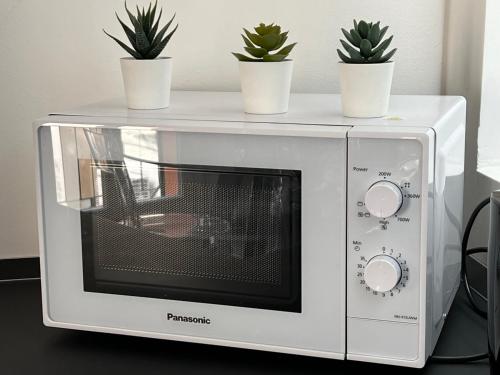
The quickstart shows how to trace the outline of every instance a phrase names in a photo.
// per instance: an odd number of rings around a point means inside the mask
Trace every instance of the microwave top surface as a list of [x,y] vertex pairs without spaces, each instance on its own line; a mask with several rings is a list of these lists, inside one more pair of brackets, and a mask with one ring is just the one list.
[[252,123],[339,126],[351,127],[356,126],[425,127],[433,128],[452,111],[465,106],[465,101],[462,97],[452,96],[410,95],[392,95],[390,101],[390,107],[387,116],[380,118],[350,118],[342,116],[341,99],[340,95],[332,94],[291,94],[290,99],[289,111],[283,114],[265,115],[244,114],[241,95],[239,92],[173,91],[169,108],[153,110],[132,110],[127,108],[124,99],[115,99],[91,104],[74,109],[52,112],[51,116],[80,116],[98,118],[133,120],[184,120]]

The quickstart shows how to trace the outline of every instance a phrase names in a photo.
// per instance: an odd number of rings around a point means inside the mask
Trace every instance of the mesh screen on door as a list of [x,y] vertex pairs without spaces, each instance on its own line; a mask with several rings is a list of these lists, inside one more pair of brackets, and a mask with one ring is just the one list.
[[[90,208],[81,211],[85,291],[133,295],[295,311],[300,311],[300,171],[218,167],[168,165],[159,163],[152,165],[128,164],[124,162],[92,162],[93,175],[100,179],[101,195]],[[151,168],[159,178],[154,178],[155,184],[145,181],[144,176],[151,176]]]

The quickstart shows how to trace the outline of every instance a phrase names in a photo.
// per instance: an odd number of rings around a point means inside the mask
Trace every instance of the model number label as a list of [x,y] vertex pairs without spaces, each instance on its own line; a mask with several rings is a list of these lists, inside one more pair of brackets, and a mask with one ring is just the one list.
[[396,314],[395,313],[394,318],[399,319],[415,321],[419,320],[417,316],[405,315]]

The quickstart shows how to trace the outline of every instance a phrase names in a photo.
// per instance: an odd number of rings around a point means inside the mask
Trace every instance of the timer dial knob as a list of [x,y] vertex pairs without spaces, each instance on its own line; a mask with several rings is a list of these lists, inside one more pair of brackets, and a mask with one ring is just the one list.
[[399,284],[402,274],[401,267],[397,260],[390,256],[384,255],[377,255],[371,259],[366,266],[364,272],[364,278],[367,286],[368,286],[373,290],[379,292],[388,292]]
[[369,188],[365,195],[365,206],[372,216],[382,218],[386,218],[391,216],[398,212],[402,205],[403,201],[403,197],[401,189],[395,184],[389,181],[378,181]]

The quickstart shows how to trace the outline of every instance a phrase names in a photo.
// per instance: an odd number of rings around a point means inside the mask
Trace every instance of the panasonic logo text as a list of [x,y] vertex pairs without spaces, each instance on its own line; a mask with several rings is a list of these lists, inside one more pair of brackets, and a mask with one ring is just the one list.
[[189,316],[175,315],[171,313],[167,313],[167,320],[172,321],[184,322],[188,323],[201,324],[207,324],[207,325],[211,324],[211,320],[209,318],[203,317],[195,317]]

